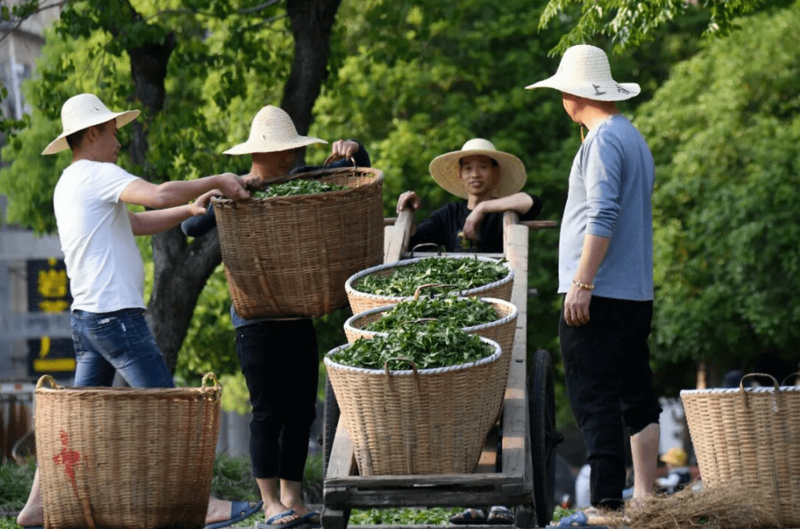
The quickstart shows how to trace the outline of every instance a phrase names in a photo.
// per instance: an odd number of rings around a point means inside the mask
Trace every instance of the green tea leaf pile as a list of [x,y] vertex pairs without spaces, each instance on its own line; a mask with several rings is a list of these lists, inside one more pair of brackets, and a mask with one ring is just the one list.
[[465,290],[480,287],[500,280],[506,277],[509,272],[503,261],[494,262],[468,258],[428,257],[411,264],[395,268],[391,275],[384,277],[374,274],[369,275],[359,280],[355,288],[360,292],[377,295],[409,297],[414,295],[417,286],[428,283],[454,285],[461,290]]
[[296,179],[272,185],[261,191],[258,191],[253,194],[253,198],[267,198],[281,196],[289,196],[319,193],[344,190],[348,187],[339,185],[326,183],[315,180]]
[[[372,369],[384,369],[384,364],[389,358],[403,357],[411,359],[419,369],[453,366],[477,361],[494,353],[494,349],[488,344],[481,341],[479,336],[467,333],[456,327],[435,322],[424,322],[404,325],[384,335],[379,335],[371,339],[360,338],[347,347],[341,349],[331,355],[331,360],[342,365]],[[399,370],[412,369],[406,361],[389,362],[389,370]]]
[[446,323],[460,328],[469,327],[490,323],[497,320],[497,314],[492,305],[475,297],[467,299],[460,299],[448,296],[439,296],[434,298],[422,297],[417,300],[403,300],[392,309],[382,313],[382,318],[365,326],[365,330],[380,332],[386,332],[406,322],[427,318],[435,318],[441,323]]

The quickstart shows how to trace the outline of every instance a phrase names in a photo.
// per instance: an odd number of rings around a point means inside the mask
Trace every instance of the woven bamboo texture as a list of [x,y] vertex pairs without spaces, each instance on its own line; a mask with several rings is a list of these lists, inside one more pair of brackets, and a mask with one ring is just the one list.
[[779,386],[775,379],[773,387],[728,389],[688,390],[680,392],[703,483],[708,487],[722,487],[731,484],[750,490],[760,490],[767,499],[767,508],[771,508],[784,527],[800,527],[800,386]]
[[346,427],[351,439],[360,475],[470,473],[478,462],[486,437],[498,414],[500,403],[490,402],[483,391],[486,381],[495,379],[500,353],[499,345],[481,337],[495,347],[494,354],[477,362],[444,368],[390,371],[356,368],[335,363],[329,358],[338,348],[330,352],[325,359],[326,368]]
[[[478,298],[482,301],[491,304],[497,315],[497,320],[486,324],[462,328],[465,332],[478,335],[496,342],[500,345],[501,355],[498,363],[497,378],[494,384],[490,387],[483,386],[487,398],[502,400],[507,384],[514,342],[518,312],[517,308],[510,302],[494,298]],[[391,310],[396,305],[388,305],[382,307],[374,308],[352,316],[345,321],[344,330],[349,344],[362,337],[370,339],[379,333],[363,329],[379,319],[385,313]]]
[[[345,288],[351,309],[354,315],[371,309],[395,304],[402,300],[414,297],[389,296],[370,294],[358,291],[358,281],[369,275],[378,275],[384,277],[388,277],[398,268],[416,263],[425,258],[414,258],[375,266],[356,273],[346,280]],[[461,295],[467,297],[481,297],[496,298],[510,302],[514,276],[513,269],[505,262],[509,274],[500,280],[476,288],[460,291]],[[479,256],[451,254],[440,258],[467,258],[496,263],[495,259]]]
[[[35,392],[35,423],[37,456],[40,474],[45,529],[120,529],[193,528],[203,527],[209,499],[219,427],[221,389],[213,375],[207,375],[201,388],[134,389],[130,388],[62,388],[49,377],[41,377]],[[213,377],[214,386],[205,385]]]
[[317,317],[348,305],[344,285],[350,274],[382,262],[384,226],[381,195],[383,172],[369,168],[340,168],[303,173],[302,178],[316,178],[323,182],[348,186],[346,190],[306,195],[250,199],[237,202],[226,199],[214,199],[221,251],[230,294],[237,314],[244,319],[294,317]]

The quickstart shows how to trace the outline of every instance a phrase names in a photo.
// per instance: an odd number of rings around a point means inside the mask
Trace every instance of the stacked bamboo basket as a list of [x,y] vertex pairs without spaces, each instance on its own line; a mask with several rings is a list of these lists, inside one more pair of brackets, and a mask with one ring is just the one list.
[[[498,418],[507,382],[518,312],[510,300],[513,272],[507,265],[508,274],[503,279],[476,289],[461,291],[461,297],[478,296],[493,307],[498,319],[494,322],[464,329],[496,348],[494,354],[478,362],[443,368],[417,370],[413,364],[401,370],[353,368],[333,362],[330,357],[348,344],[333,350],[325,357],[325,364],[350,438],[361,475],[470,473],[477,463],[487,434]],[[388,276],[396,269],[413,264],[421,259],[410,259],[369,268],[350,276],[345,287],[353,314],[344,325],[349,342],[377,335],[362,328],[376,320],[400,302],[415,297],[381,296],[358,291],[358,280],[373,274]],[[488,258],[461,254],[446,257],[495,261]]]

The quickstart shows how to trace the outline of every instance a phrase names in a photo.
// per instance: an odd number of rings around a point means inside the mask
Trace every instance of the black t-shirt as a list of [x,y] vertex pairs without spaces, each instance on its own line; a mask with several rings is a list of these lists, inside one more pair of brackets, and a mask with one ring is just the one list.
[[[466,200],[455,203],[451,203],[433,212],[430,216],[417,226],[416,232],[411,238],[408,249],[413,249],[416,245],[424,243],[433,243],[444,247],[445,251],[452,252],[474,251],[488,253],[503,253],[503,213],[488,213],[482,220],[479,230],[479,239],[477,243],[473,241],[470,249],[465,249],[461,247],[458,235],[463,229],[466,220],[471,211],[467,206]],[[524,214],[520,214],[520,220],[534,220],[540,213],[542,206],[541,200],[538,196],[530,195],[533,201],[531,208]],[[431,251],[426,248],[421,251]]]

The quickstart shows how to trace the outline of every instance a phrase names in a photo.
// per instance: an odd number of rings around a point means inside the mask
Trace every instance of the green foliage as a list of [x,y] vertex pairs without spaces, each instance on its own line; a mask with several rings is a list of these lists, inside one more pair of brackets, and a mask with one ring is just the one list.
[[282,196],[289,196],[313,194],[336,191],[348,190],[347,186],[326,183],[315,180],[298,179],[269,186],[265,189],[257,192],[253,194],[253,198],[259,199]]
[[[36,469],[36,463],[35,458],[30,458],[25,464],[19,464],[11,462],[0,464],[0,512],[15,512],[21,510],[27,499],[33,481],[33,477]],[[0,521],[0,527],[2,527],[2,521]]]
[[800,237],[800,212],[795,205],[800,201],[800,102],[795,85],[800,72],[793,28],[800,22],[800,3],[776,13],[749,17],[743,27],[724,39],[714,41],[694,58],[674,67],[672,78],[639,110],[636,123],[650,143],[657,165],[657,186],[654,196],[656,311],[654,322],[654,358],[660,361],[713,360],[728,366],[752,359],[759,353],[770,351],[797,358],[794,345],[800,337],[800,306],[798,302],[800,258],[795,241]]
[[422,297],[417,300],[406,300],[402,301],[389,310],[382,313],[379,319],[365,326],[365,330],[380,332],[385,332],[405,322],[423,319],[432,318],[444,323],[462,328],[480,325],[495,321],[499,318],[492,305],[477,298],[463,299],[448,297],[436,297],[432,299],[428,297]]
[[539,28],[545,28],[554,21],[566,18],[572,23],[569,32],[563,35],[558,44],[551,52],[561,54],[572,45],[588,43],[601,37],[609,37],[617,51],[635,48],[648,40],[652,40],[660,28],[681,17],[701,14],[706,22],[703,35],[724,37],[740,27],[736,22],[736,18],[773,5],[787,2],[765,2],[761,0],[701,0],[697,2],[689,2],[685,0],[653,0],[646,2],[631,0],[550,0],[540,19]]
[[406,360],[410,360],[419,369],[433,368],[453,366],[477,361],[493,354],[494,350],[489,344],[484,342],[476,335],[468,333],[457,327],[435,321],[403,323],[386,334],[377,335],[370,339],[361,338],[331,355],[329,359],[338,364],[368,369],[384,369],[385,364],[391,361],[390,370],[405,370],[413,368]]
[[448,525],[450,517],[460,512],[463,509],[455,508],[448,509],[438,508],[428,508],[426,509],[383,509],[353,510],[349,521],[349,525],[381,525],[402,527],[412,525]]
[[509,277],[510,271],[506,262],[496,262],[474,258],[434,257],[428,257],[407,265],[395,267],[390,275],[384,276],[376,273],[364,276],[353,286],[357,291],[370,294],[386,296],[414,296],[419,286],[427,284],[442,285],[463,291],[488,285]]

